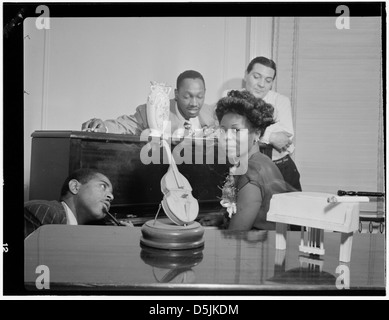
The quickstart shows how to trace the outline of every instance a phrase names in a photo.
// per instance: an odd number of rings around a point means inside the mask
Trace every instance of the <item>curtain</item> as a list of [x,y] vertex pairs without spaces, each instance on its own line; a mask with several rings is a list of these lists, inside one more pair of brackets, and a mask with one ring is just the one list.
[[[337,30],[334,17],[283,17],[274,19],[273,57],[277,64],[277,79],[275,89],[291,98],[295,127],[295,143],[296,147],[294,158],[300,172],[303,191],[335,193],[339,190],[384,192],[384,153],[382,87],[382,58],[381,21],[380,17],[350,17],[350,29]],[[361,204],[361,210],[377,212],[377,200],[372,198],[369,204]],[[383,205],[379,201],[378,210],[383,212]]]

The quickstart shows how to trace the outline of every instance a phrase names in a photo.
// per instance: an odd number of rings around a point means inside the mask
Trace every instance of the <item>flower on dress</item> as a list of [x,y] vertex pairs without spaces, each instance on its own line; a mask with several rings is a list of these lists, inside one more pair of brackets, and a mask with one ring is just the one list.
[[229,219],[231,216],[237,212],[236,197],[237,191],[235,186],[235,182],[234,175],[232,174],[235,169],[236,171],[236,167],[235,166],[231,168],[230,169],[230,173],[227,177],[221,189],[222,190],[222,194],[220,203],[222,207],[226,208],[228,215]]

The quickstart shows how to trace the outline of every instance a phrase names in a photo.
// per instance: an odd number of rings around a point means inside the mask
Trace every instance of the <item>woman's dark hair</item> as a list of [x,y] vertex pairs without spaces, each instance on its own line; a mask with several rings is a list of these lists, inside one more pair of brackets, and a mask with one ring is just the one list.
[[255,64],[259,63],[274,70],[275,71],[273,79],[274,80],[276,76],[277,71],[276,64],[273,60],[267,58],[262,56],[260,56],[251,60],[251,61],[247,67],[246,71],[249,73],[251,72]]
[[69,182],[73,179],[74,179],[78,181],[82,184],[86,183],[88,182],[98,174],[100,174],[100,172],[95,169],[84,168],[73,171],[68,177],[67,177],[62,186],[60,196],[62,198],[66,195],[69,190]]
[[225,114],[230,113],[238,114],[246,117],[252,127],[260,132],[260,136],[262,136],[266,128],[270,125],[275,123],[273,116],[274,114],[274,109],[272,105],[259,98],[257,98],[248,91],[244,90],[244,91],[233,90],[228,93],[227,97],[222,98],[217,102],[216,111],[216,115],[220,123]]

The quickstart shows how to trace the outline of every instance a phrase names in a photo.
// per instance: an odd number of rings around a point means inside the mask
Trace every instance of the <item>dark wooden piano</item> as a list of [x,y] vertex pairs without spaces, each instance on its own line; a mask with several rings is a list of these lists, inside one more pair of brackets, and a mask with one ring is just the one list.
[[[111,134],[75,131],[35,131],[32,136],[31,174],[30,179],[30,200],[37,199],[58,200],[63,181],[73,171],[80,168],[95,168],[108,176],[113,184],[114,188],[114,200],[110,211],[120,219],[129,217],[134,224],[142,224],[145,220],[155,216],[163,196],[160,185],[160,180],[166,172],[169,166],[163,157],[164,148],[160,147],[160,159],[159,163],[144,164],[141,160],[141,153],[148,141],[140,137],[122,134]],[[220,187],[228,171],[228,160],[218,153],[216,140],[211,142],[207,139],[192,139],[187,143],[192,144],[192,162],[185,156],[185,162],[180,164],[176,159],[179,170],[189,181],[193,189],[192,194],[199,202],[200,210],[199,217],[204,213],[220,210],[219,198],[221,194]],[[177,141],[172,140],[171,145],[172,150],[182,147],[183,140]],[[271,155],[271,147],[261,144],[261,151],[269,156]]]

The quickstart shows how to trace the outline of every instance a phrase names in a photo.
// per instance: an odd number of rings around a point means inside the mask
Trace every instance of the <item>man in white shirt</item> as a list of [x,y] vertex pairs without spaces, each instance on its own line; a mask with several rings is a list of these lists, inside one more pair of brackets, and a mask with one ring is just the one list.
[[245,88],[255,96],[262,99],[274,107],[274,116],[276,123],[267,128],[260,141],[273,146],[273,150],[272,159],[280,170],[286,182],[296,190],[301,191],[300,175],[294,162],[290,156],[294,150],[293,139],[294,133],[291,106],[289,98],[271,90],[276,74],[276,65],[274,61],[264,57],[255,57],[249,64],[246,70],[245,77]]
[[57,224],[80,225],[87,224],[104,218],[109,211],[111,203],[114,197],[112,184],[106,176],[99,172],[89,169],[79,169],[72,173],[64,182],[61,190],[60,201],[54,200],[50,201],[46,200],[33,200],[27,201],[24,205],[24,223],[25,237],[36,229],[45,224]]
[[[204,78],[199,72],[192,70],[187,70],[180,74],[177,79],[175,94],[175,98],[170,100],[170,110],[169,117],[170,125],[168,133],[176,135],[178,130],[190,130],[194,132],[200,129],[214,126],[216,120],[214,113],[213,106],[204,104],[206,90]],[[134,115],[123,115],[114,120],[103,120],[94,118],[89,120],[82,124],[82,130],[85,131],[139,135],[145,130],[149,129],[146,104],[138,106]]]

